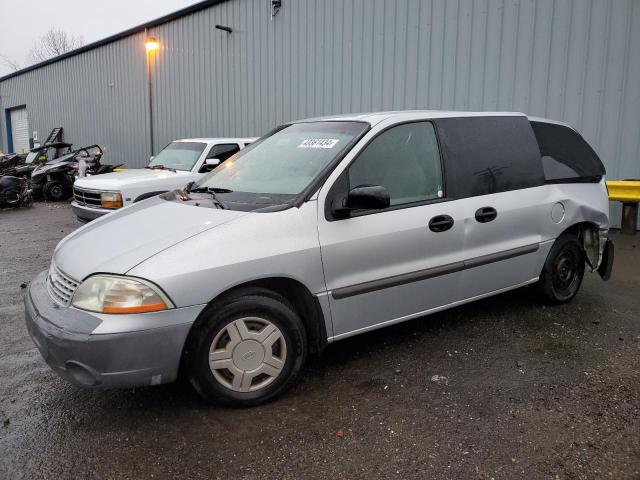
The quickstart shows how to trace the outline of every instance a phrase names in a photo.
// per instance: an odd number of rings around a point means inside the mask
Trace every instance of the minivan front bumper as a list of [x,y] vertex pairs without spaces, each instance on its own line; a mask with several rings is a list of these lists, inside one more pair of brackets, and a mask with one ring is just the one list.
[[[53,370],[66,380],[79,385],[94,387],[130,387],[161,384],[174,381],[177,377],[182,350],[191,325],[204,306],[190,307],[136,315],[109,315],[95,314],[70,307],[62,307],[53,301],[46,290],[46,271],[38,275],[31,283],[24,296],[26,323],[28,332],[45,360]],[[131,326],[131,331],[122,331],[128,322]],[[92,333],[97,330],[105,332],[113,329],[114,333]],[[154,322],[163,326],[148,328]],[[110,322],[109,316],[113,319],[111,327],[104,322]],[[143,329],[139,329],[141,325],[148,325]]]

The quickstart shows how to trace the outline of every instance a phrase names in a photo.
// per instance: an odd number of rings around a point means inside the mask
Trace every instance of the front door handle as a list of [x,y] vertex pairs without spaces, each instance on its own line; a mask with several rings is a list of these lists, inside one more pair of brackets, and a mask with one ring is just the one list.
[[497,212],[495,208],[491,207],[481,207],[475,212],[475,216],[476,220],[480,223],[487,223],[493,221],[497,216]]
[[430,230],[437,233],[445,231],[450,229],[454,225],[454,221],[452,217],[448,215],[437,215],[430,219],[428,226]]

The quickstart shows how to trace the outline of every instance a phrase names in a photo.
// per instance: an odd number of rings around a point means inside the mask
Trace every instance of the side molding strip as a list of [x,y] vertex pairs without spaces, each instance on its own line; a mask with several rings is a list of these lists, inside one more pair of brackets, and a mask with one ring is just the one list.
[[332,291],[331,295],[336,300],[393,287],[424,280],[500,261],[535,252],[539,249],[539,244],[536,243],[470,259],[408,273],[397,275],[362,283],[339,288]]
[[539,249],[539,244],[538,243],[515,248],[496,253],[473,258],[465,261],[465,268],[472,268],[500,261],[535,252]]

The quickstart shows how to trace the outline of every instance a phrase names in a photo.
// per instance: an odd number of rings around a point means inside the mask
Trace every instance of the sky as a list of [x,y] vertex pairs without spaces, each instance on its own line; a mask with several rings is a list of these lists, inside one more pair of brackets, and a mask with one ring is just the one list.
[[[101,39],[198,2],[198,0],[59,0],[0,0],[0,54],[9,57],[24,67],[29,64],[28,55],[31,48],[37,41],[39,37],[52,27],[62,29],[73,35],[83,37],[85,44]],[[5,65],[0,58],[0,76],[10,73],[12,69]]]

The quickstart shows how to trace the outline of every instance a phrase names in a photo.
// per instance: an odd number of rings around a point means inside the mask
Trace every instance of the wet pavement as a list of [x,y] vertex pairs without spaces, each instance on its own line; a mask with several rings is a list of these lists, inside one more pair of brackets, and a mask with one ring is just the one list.
[[0,479],[101,478],[196,478],[245,479],[396,478],[561,479],[640,478],[640,237],[616,237],[616,259],[612,281],[603,284],[596,274],[588,274],[577,298],[569,305],[543,308],[528,289],[523,289],[336,343],[320,357],[312,359],[300,384],[283,398],[271,404],[247,410],[220,409],[205,404],[184,383],[131,390],[91,391],[67,384],[50,371],[29,339],[24,323],[21,284],[47,268],[55,243],[78,226],[67,204],[37,203],[34,208],[0,213]]

